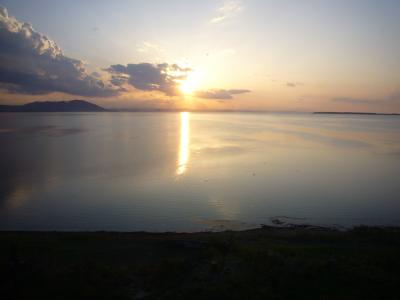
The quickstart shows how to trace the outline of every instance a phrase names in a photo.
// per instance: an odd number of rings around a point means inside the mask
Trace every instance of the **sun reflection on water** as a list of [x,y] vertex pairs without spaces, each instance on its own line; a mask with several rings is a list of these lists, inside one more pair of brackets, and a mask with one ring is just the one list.
[[180,115],[180,136],[179,151],[179,155],[177,165],[176,175],[183,175],[186,171],[189,158],[189,154],[190,138],[189,116],[189,112],[181,112]]

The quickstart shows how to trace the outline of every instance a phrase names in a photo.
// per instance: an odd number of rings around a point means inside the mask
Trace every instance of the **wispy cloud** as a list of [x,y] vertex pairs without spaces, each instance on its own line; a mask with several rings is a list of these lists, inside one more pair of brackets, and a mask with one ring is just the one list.
[[139,52],[143,53],[147,53],[151,52],[160,53],[164,52],[164,51],[161,46],[158,45],[158,44],[147,42],[146,41],[142,43],[135,49]]
[[233,96],[236,95],[250,92],[250,90],[244,89],[231,89],[227,90],[223,89],[212,89],[208,90],[202,91],[197,91],[195,95],[196,96],[200,98],[226,100],[233,99]]
[[301,82],[286,82],[285,86],[286,85],[288,87],[293,88],[304,84]]
[[331,99],[333,102],[342,103],[361,104],[371,104],[375,103],[379,101],[378,99],[364,99],[360,98],[342,97],[335,97]]
[[331,98],[331,101],[341,103],[362,104],[372,104],[387,103],[400,102],[400,91],[397,91],[385,97],[373,99],[369,98],[363,98],[343,97],[337,97]]
[[287,82],[286,85],[288,87],[296,87],[296,83],[292,82]]
[[217,10],[217,15],[210,20],[210,23],[213,24],[221,23],[222,22],[232,18],[238,15],[243,9],[243,5],[241,1],[237,0],[231,0],[229,1],[225,1]]

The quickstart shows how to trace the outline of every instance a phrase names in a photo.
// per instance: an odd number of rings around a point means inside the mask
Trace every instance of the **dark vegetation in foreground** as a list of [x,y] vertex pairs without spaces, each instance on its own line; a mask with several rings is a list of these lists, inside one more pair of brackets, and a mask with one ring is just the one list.
[[3,299],[222,299],[400,299],[400,228],[377,228],[361,227],[345,232],[330,230],[299,228],[288,228],[282,229],[265,227],[261,229],[238,232],[204,233],[185,234],[181,233],[122,233],[100,232],[93,233],[27,232],[0,232],[0,294]]

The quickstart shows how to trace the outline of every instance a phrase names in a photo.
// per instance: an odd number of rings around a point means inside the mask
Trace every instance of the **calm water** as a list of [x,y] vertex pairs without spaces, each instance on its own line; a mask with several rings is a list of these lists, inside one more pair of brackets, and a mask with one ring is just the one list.
[[400,116],[348,116],[296,114],[170,113],[62,113],[38,114],[0,114],[0,230],[102,230],[191,231],[222,228],[245,228],[270,223],[274,217],[299,223],[352,225],[359,224],[389,224],[400,225]]

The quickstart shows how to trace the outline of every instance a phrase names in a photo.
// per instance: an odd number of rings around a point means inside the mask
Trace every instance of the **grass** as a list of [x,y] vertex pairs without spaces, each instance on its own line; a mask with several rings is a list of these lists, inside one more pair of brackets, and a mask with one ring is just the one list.
[[121,233],[113,232],[73,233],[51,232],[0,232],[0,294],[3,299],[297,299],[400,299],[400,228],[382,228],[360,227],[344,232],[332,230],[315,230],[304,228],[265,228],[239,232],[201,233]]

